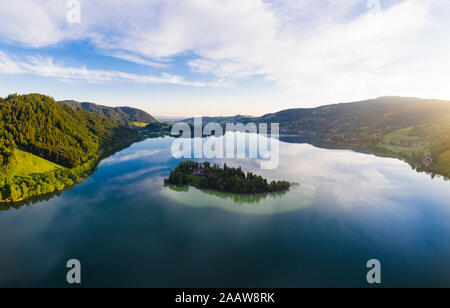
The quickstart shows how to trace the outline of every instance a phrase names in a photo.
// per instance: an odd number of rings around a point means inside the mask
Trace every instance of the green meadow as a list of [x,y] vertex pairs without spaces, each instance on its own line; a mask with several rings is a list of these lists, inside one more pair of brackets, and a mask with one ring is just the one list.
[[144,128],[148,126],[150,124],[148,123],[143,122],[139,122],[135,121],[137,122],[131,122],[130,124],[135,127]]
[[438,170],[442,173],[446,174],[450,174],[450,151],[446,151],[446,152],[440,154],[437,162],[435,163],[434,168],[434,169]]
[[15,153],[16,161],[14,165],[13,165],[9,174],[10,177],[30,177],[35,174],[41,174],[56,170],[57,169],[67,169],[57,164],[56,164],[27,152],[17,149],[15,149]]

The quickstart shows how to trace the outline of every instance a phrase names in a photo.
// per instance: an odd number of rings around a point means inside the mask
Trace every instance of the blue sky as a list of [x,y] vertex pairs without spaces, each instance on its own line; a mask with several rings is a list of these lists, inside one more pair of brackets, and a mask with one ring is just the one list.
[[161,116],[223,115],[244,114],[259,115],[288,108],[314,106],[367,99],[387,95],[450,99],[447,74],[450,70],[450,41],[448,35],[450,28],[450,0],[340,0],[130,0],[126,2],[119,0],[33,0],[14,1],[0,0],[0,95],[36,92],[47,94],[58,100],[69,99],[94,102],[111,106],[133,106]]

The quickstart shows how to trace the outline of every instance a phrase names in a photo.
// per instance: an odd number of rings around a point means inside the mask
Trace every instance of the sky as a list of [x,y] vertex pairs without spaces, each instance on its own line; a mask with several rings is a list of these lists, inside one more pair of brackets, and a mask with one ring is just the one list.
[[113,106],[131,106],[145,110],[156,116],[230,115],[241,114],[256,116],[289,108],[312,107],[328,104],[363,100],[387,95],[450,99],[449,73],[450,69],[450,0],[191,0],[54,0],[0,0],[0,97],[13,93],[40,93],[49,95],[58,100],[71,99]]

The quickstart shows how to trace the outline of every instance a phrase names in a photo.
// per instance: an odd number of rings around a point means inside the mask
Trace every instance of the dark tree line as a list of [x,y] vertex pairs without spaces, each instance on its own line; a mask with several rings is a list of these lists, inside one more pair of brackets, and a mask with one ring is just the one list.
[[[167,184],[178,185],[191,185],[203,189],[207,189],[240,194],[247,194],[268,193],[286,191],[290,189],[290,183],[285,181],[273,181],[269,183],[267,180],[250,172],[244,173],[241,167],[237,168],[228,167],[226,163],[222,169],[216,164],[212,165],[208,162],[201,163],[192,161],[186,161],[179,164],[177,168],[171,172],[169,177],[166,181]],[[195,175],[194,170],[200,170],[201,175]]]

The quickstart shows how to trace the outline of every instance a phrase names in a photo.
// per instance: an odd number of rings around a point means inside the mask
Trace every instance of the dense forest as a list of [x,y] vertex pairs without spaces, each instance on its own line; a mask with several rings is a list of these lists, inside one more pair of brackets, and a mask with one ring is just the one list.
[[127,107],[111,107],[99,105],[92,103],[83,102],[83,103],[71,100],[67,100],[65,101],[61,101],[61,103],[68,105],[76,109],[82,109],[87,111],[92,112],[98,115],[107,117],[117,122],[122,125],[129,125],[134,122],[143,123],[157,123],[158,121],[152,116],[146,112],[135,108]]
[[[16,201],[62,189],[75,183],[87,172],[92,170],[102,158],[130,144],[140,138],[137,132],[124,126],[109,118],[81,109],[75,109],[65,104],[59,103],[50,97],[38,94],[30,94],[28,95],[11,95],[4,99],[0,97],[0,200],[7,201]],[[19,150],[24,151],[57,164],[59,168],[42,173],[38,172],[24,176],[20,174],[11,176],[12,170],[20,169],[24,162],[17,161],[15,153]]]
[[189,185],[202,189],[209,189],[223,192],[227,192],[239,194],[249,194],[270,193],[286,191],[290,189],[291,183],[284,181],[273,181],[270,183],[265,179],[250,172],[244,173],[241,168],[236,168],[228,167],[225,163],[222,169],[217,164],[212,165],[208,162],[201,163],[192,161],[186,161],[180,163],[176,169],[171,172],[169,178],[164,181],[167,184],[182,186]]
[[145,126],[136,128],[140,133],[142,136],[150,138],[154,138],[166,136],[171,136],[171,133],[173,125],[168,123],[150,123]]

